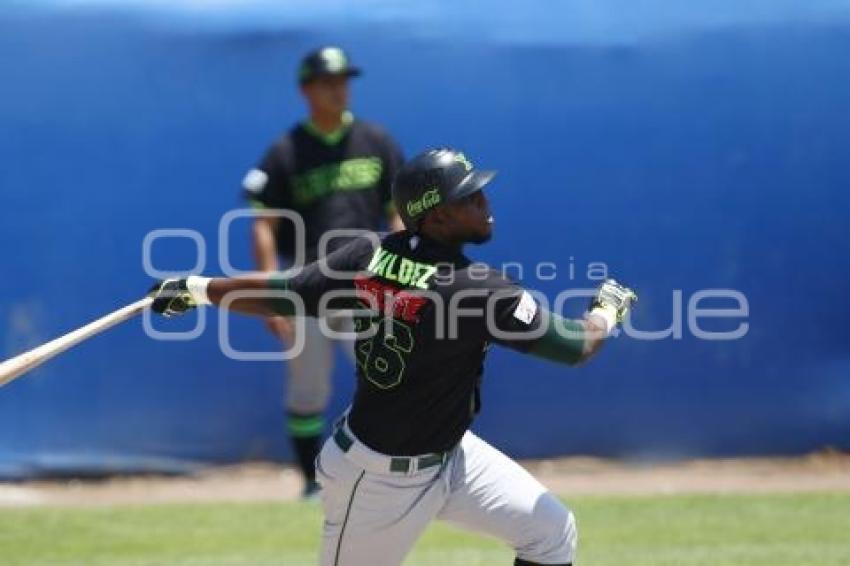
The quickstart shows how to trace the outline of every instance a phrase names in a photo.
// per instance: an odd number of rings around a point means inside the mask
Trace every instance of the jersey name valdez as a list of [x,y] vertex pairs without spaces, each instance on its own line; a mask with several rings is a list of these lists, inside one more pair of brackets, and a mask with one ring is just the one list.
[[330,277],[317,264],[310,266],[288,282],[288,287],[303,297],[308,314],[315,314],[322,295],[330,290],[348,289],[352,292],[346,306],[355,308],[357,384],[348,424],[359,439],[378,452],[393,455],[416,455],[449,450],[461,439],[480,407],[479,388],[488,344],[494,342],[526,352],[535,342],[527,337],[540,325],[540,312],[528,293],[498,272],[482,266],[440,244],[405,232],[383,236],[377,249],[369,238],[359,238],[322,260],[324,265],[338,272],[357,272],[353,278]]
[[366,269],[375,276],[407,286],[416,287],[420,289],[428,289],[428,282],[437,270],[435,266],[406,258],[379,247]]

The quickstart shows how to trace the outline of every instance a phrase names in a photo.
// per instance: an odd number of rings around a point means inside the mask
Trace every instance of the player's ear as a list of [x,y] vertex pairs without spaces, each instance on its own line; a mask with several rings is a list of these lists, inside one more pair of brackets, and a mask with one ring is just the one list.
[[426,220],[430,218],[434,223],[441,226],[445,226],[449,221],[449,217],[448,208],[444,206],[440,206],[431,211],[426,218]]
[[447,222],[447,218],[443,210],[439,209],[436,209],[429,212],[422,222],[422,227],[431,233],[442,234],[446,228]]
[[442,216],[440,209],[438,208],[427,213],[420,222],[419,231],[426,235],[439,234],[443,231],[444,224],[445,222]]

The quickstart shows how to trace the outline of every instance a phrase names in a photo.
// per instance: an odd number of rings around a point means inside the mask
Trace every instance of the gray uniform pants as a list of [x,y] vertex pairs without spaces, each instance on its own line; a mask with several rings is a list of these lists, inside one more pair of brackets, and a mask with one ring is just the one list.
[[399,566],[432,519],[441,519],[467,529],[494,536],[509,544],[520,559],[541,564],[564,564],[573,562],[576,549],[577,532],[573,514],[551,493],[522,467],[469,431],[442,465],[430,466],[420,470],[414,465],[406,472],[391,472],[391,458],[373,451],[357,440],[346,427],[346,432],[354,443],[344,451],[333,437],[327,440],[317,461],[317,479],[322,486],[321,495],[325,516],[320,562],[322,566]]

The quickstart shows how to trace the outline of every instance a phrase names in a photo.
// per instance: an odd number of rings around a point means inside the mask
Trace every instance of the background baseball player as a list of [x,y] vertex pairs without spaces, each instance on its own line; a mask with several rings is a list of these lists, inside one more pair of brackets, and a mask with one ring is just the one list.
[[[611,279],[601,285],[584,320],[568,320],[542,308],[530,293],[503,277],[501,272],[474,264],[461,253],[465,243],[482,243],[490,239],[493,220],[482,190],[495,173],[476,170],[463,154],[444,148],[423,153],[404,166],[395,181],[394,200],[407,230],[377,238],[360,238],[295,275],[213,280],[201,277],[167,281],[156,287],[153,309],[167,315],[179,313],[196,304],[217,304],[231,291],[267,289],[297,293],[311,316],[321,316],[328,291],[351,291],[329,307],[356,309],[358,382],[353,403],[322,450],[318,463],[325,519],[321,559],[322,565],[374,566],[400,564],[431,519],[438,518],[500,538],[515,548],[517,565],[573,563],[577,536],[573,513],[518,464],[467,430],[481,406],[482,365],[489,344],[494,343],[559,362],[576,365],[592,356],[628,310],[636,295]],[[228,308],[260,315],[293,314],[296,304],[289,298],[237,298]],[[355,273],[354,277],[340,277],[337,272]]]
[[[391,206],[391,181],[402,160],[398,147],[388,134],[376,125],[355,119],[349,110],[349,78],[361,74],[339,47],[324,47],[306,54],[297,72],[300,89],[309,109],[309,118],[296,125],[269,148],[259,164],[244,177],[243,186],[245,196],[255,208],[292,210],[300,214],[305,226],[306,262],[314,261],[320,252],[317,248],[321,236],[330,230],[343,229],[379,230],[386,215],[392,230],[402,227]],[[316,321],[308,320],[304,328],[306,338],[304,350],[288,363],[285,399],[288,430],[299,465],[305,479],[304,495],[308,497],[317,489],[314,465],[325,427],[323,414],[329,401],[334,357],[333,343],[319,331]],[[293,222],[270,216],[256,218],[253,227],[254,256],[259,271],[279,270],[279,256],[289,260],[297,254]],[[266,320],[272,334],[291,344],[293,337],[293,324],[283,316]],[[337,249],[350,239],[350,235],[329,239],[327,251]],[[344,328],[351,320],[336,317],[332,324]]]

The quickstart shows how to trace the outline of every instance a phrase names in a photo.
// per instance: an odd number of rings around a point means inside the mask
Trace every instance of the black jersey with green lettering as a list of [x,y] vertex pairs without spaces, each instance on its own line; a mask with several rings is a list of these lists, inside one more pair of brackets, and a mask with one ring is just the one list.
[[[391,181],[402,160],[400,150],[390,136],[377,125],[351,118],[339,131],[332,134],[322,134],[309,122],[296,125],[269,148],[260,163],[247,174],[243,182],[244,195],[253,205],[266,208],[294,210],[302,215],[305,227],[306,261],[316,259],[316,248],[321,235],[332,229],[379,230],[391,200]],[[293,257],[295,247],[293,224],[285,219],[280,222],[277,237],[278,251],[282,256]],[[330,239],[327,249],[331,251],[350,241],[351,237]]]
[[359,238],[279,284],[301,296],[308,315],[319,316],[325,303],[332,308],[353,308],[356,331],[357,385],[348,422],[355,435],[372,449],[388,455],[413,455],[446,451],[457,444],[480,408],[479,390],[484,360],[489,344],[493,342],[526,352],[541,334],[541,310],[531,295],[496,271],[438,243],[405,231],[393,234]]

